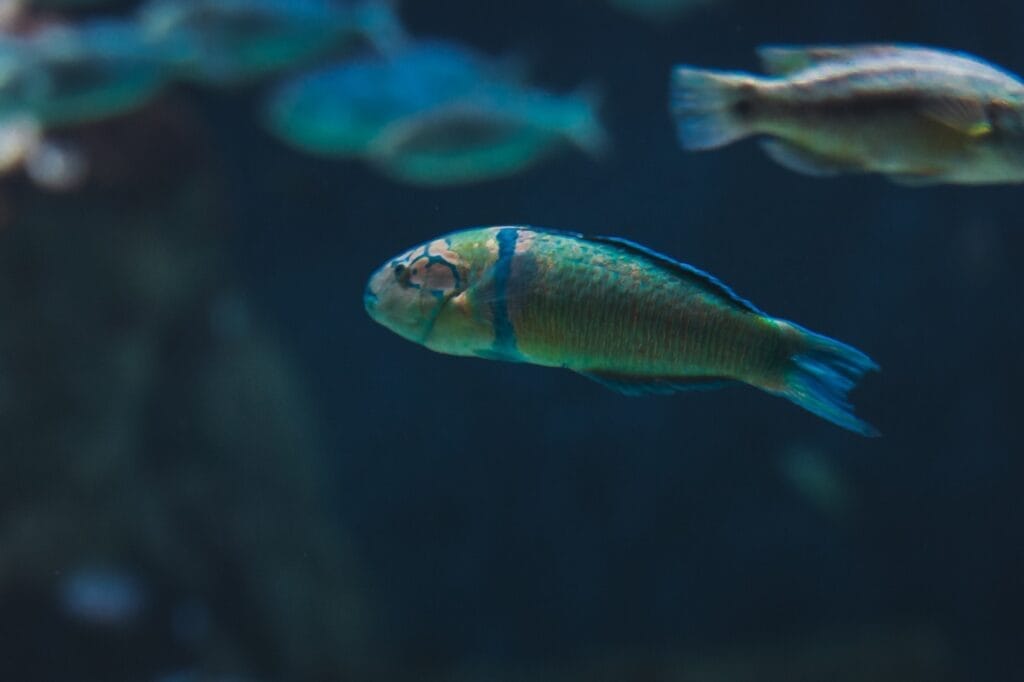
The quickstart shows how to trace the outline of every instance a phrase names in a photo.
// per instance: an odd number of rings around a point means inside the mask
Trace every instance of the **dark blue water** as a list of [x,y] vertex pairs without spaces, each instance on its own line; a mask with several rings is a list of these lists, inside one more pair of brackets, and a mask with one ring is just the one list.
[[[179,90],[171,95],[208,144],[197,171],[203,228],[153,242],[155,250],[175,249],[170,267],[209,269],[192,300],[146,328],[158,341],[147,356],[154,378],[139,411],[121,417],[135,442],[110,470],[77,460],[76,447],[54,446],[41,432],[90,430],[77,390],[103,403],[102,372],[67,382],[45,357],[34,360],[52,392],[38,389],[32,404],[3,426],[12,446],[0,452],[10,502],[0,506],[0,540],[60,527],[61,542],[75,549],[11,555],[0,544],[0,638],[10,642],[6,680],[155,680],[176,670],[259,679],[1023,680],[1024,514],[1021,503],[1024,247],[1020,187],[899,188],[877,177],[813,179],[778,168],[751,142],[710,153],[685,153],[677,145],[667,111],[667,77],[672,64],[757,69],[754,47],[769,42],[905,41],[968,50],[1017,72],[1024,71],[1024,7],[1008,2],[724,3],[659,27],[585,0],[516,3],[408,2],[400,9],[414,35],[451,37],[491,53],[524,54],[538,83],[558,91],[596,83],[614,150],[600,163],[570,152],[511,179],[454,189],[418,189],[389,181],[357,163],[296,155],[261,130],[254,117],[259,87],[234,92]],[[860,439],[795,407],[748,388],[650,398],[625,398],[566,371],[438,355],[409,343],[369,320],[360,300],[367,276],[384,260],[407,247],[459,227],[522,224],[625,236],[714,273],[763,309],[864,349],[882,366],[852,396],[859,413],[883,432],[882,439]],[[74,268],[31,266],[11,256],[8,327],[34,320],[30,302],[128,298],[126,313],[101,307],[100,324],[63,315],[22,332],[67,360],[67,371],[116,363],[124,358],[96,328],[127,336],[153,307],[124,290],[124,279],[103,283],[105,245],[134,235],[131,221],[89,248],[52,239]],[[140,576],[148,603],[131,625],[106,628],[72,623],[54,603],[55,577],[84,562],[112,563]],[[120,193],[24,200],[41,217],[48,211],[85,216],[71,242],[90,244],[89,226],[137,200],[173,223],[169,206],[188,204],[182,193],[150,191],[142,201]],[[793,452],[809,452],[842,484],[847,503],[837,512],[787,477],[785,463]],[[207,309],[226,299],[245,307],[243,332],[267,342],[283,366],[206,329]],[[50,244],[24,236],[21,225],[0,236],[9,247],[48,263]],[[286,422],[279,440],[261,435],[267,423]],[[81,523],[47,524],[46,510]],[[77,265],[84,248],[102,265]],[[17,461],[45,453],[45,467]],[[186,628],[189,614],[213,623]]]

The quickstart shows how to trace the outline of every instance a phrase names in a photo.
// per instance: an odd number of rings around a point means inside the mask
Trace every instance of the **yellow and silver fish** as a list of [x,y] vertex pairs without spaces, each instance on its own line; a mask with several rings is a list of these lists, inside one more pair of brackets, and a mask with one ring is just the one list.
[[626,240],[525,227],[510,226],[463,230],[428,242],[387,261],[370,277],[363,300],[370,317],[405,338],[442,353],[567,368],[627,394],[664,393],[731,382],[744,383],[781,396],[834,423],[863,435],[877,435],[872,427],[854,415],[845,397],[865,373],[878,368],[866,355],[849,346],[761,312],[710,275]]
[[763,135],[765,152],[782,165],[798,172],[823,176],[849,172],[876,172],[902,184],[919,185],[942,183],[980,184],[1024,182],[1024,83],[1017,76],[969,55],[922,47],[895,45],[857,45],[801,47],[769,46],[758,51],[768,77],[679,66],[672,72],[671,104],[682,147],[694,150],[714,149],[748,136]]

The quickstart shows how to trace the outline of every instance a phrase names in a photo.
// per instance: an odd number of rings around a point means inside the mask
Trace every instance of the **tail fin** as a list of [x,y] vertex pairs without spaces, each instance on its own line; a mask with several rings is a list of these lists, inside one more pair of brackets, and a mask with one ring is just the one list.
[[785,323],[797,333],[797,349],[790,357],[782,388],[778,393],[801,407],[835,424],[865,436],[873,437],[881,435],[874,427],[855,416],[847,398],[848,392],[853,389],[866,372],[879,370],[878,366],[865,354],[847,345],[822,335],[816,334],[791,323]]
[[671,113],[676,123],[678,136],[682,147],[689,150],[709,150],[726,145],[751,134],[740,113],[742,104],[755,93],[756,78],[744,74],[709,71],[680,65],[673,70],[670,87]]
[[363,32],[369,47],[378,54],[385,56],[391,55],[408,43],[409,38],[398,17],[397,8],[397,0],[365,0],[351,5],[351,10],[355,23]]
[[578,103],[577,112],[566,131],[568,138],[574,145],[593,158],[602,159],[610,153],[611,140],[600,119],[599,114],[605,95],[599,86],[592,84],[583,84],[571,97]]

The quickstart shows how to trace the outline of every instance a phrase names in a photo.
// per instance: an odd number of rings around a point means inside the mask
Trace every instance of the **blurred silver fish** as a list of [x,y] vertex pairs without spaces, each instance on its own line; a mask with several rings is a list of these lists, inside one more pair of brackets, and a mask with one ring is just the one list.
[[758,52],[769,77],[677,66],[672,75],[671,92],[672,108],[682,146],[692,150],[713,149],[754,134],[769,136],[762,144],[768,154],[783,166],[799,172],[823,176],[847,172],[877,172],[903,184],[918,185],[941,183],[982,184],[1024,182],[1024,83],[1014,75],[970,55],[914,46],[890,45],[855,45],[851,46],[765,47]]

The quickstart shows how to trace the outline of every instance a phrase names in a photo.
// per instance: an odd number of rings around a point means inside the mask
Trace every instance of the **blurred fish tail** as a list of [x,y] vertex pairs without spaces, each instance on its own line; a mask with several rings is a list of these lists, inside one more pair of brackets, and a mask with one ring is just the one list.
[[747,121],[757,90],[757,78],[745,74],[709,71],[680,65],[673,71],[670,88],[671,108],[681,146],[689,150],[709,150],[729,144],[753,133]]
[[779,322],[796,333],[796,350],[789,356],[782,388],[777,392],[799,406],[837,425],[865,436],[874,437],[880,435],[874,427],[857,417],[848,401],[848,394],[858,383],[865,373],[878,370],[878,366],[866,355],[850,346],[825,336],[814,333],[788,322]]
[[599,114],[604,98],[604,93],[601,87],[595,84],[585,84],[576,91],[574,97],[581,102],[580,113],[576,116],[566,132],[569,139],[574,145],[592,157],[600,159],[605,157],[609,154],[611,146],[611,139],[600,119]]
[[360,27],[373,50],[384,55],[390,54],[399,49],[408,42],[408,36],[399,18],[397,10],[397,0],[364,0],[354,6],[356,22]]

